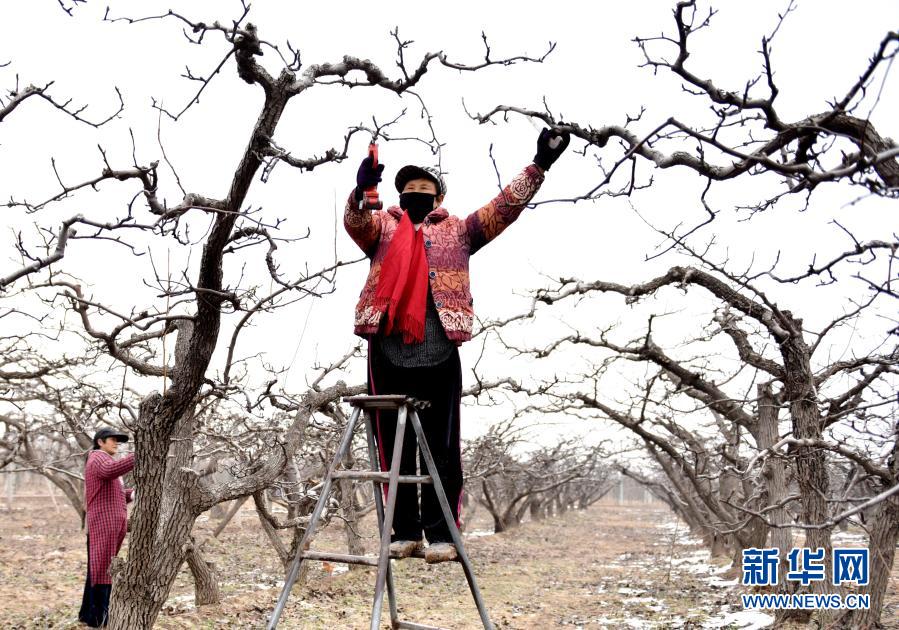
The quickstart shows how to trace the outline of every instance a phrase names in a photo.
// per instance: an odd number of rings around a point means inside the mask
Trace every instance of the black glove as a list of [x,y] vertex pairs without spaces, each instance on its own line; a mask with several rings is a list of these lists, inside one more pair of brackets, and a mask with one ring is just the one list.
[[357,186],[355,190],[355,197],[358,202],[364,197],[364,190],[377,186],[382,180],[381,176],[385,167],[384,163],[379,163],[375,169],[372,166],[373,161],[370,155],[362,161],[357,172]]
[[570,141],[570,134],[566,131],[559,132],[544,128],[539,135],[537,143],[537,152],[534,158],[533,162],[538,166],[545,170],[549,170],[552,165],[561,155],[567,147]]

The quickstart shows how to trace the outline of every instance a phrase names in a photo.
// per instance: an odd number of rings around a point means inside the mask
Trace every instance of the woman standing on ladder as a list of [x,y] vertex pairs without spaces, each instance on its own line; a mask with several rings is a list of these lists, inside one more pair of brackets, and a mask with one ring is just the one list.
[[[468,276],[469,258],[514,222],[539,189],[546,172],[570,143],[568,133],[542,130],[534,159],[494,200],[464,218],[451,215],[441,205],[448,189],[440,172],[432,167],[406,165],[396,174],[395,187],[400,194],[399,205],[374,212],[365,193],[379,184],[384,167],[368,156],[359,167],[356,187],[347,202],[343,221],[348,234],[373,262],[355,310],[354,333],[368,340],[368,391],[369,395],[402,394],[432,403],[418,414],[454,516],[458,525],[463,481],[460,442],[460,410],[462,377],[458,346],[471,338],[474,311]],[[398,488],[390,556],[404,558],[423,548],[422,532],[429,542],[424,557],[429,564],[456,559],[456,550],[432,486],[423,484],[420,512],[415,484],[401,484]],[[374,421],[383,470],[389,469],[398,412],[379,410]],[[400,475],[415,475],[417,443],[413,431],[405,432]]]

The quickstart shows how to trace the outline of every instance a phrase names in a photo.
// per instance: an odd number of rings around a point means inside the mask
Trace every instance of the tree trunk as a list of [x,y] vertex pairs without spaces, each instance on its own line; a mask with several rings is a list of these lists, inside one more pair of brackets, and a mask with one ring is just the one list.
[[728,543],[726,537],[709,530],[709,532],[704,539],[705,544],[709,547],[711,557],[726,557],[732,553],[731,547]]
[[839,627],[849,629],[871,629],[880,627],[880,619],[895,557],[896,546],[899,541],[899,499],[895,495],[877,505],[871,519],[869,543],[870,555],[869,584],[860,591],[870,596],[870,607],[866,610],[850,610],[839,620]]
[[[769,384],[757,385],[758,407],[757,421],[753,431],[753,436],[760,451],[773,447],[779,439],[778,408],[776,400]],[[765,482],[765,490],[763,494],[763,503],[770,506],[777,504],[787,496],[786,465],[780,456],[770,456],[766,460],[762,469],[762,476]],[[768,527],[770,546],[778,548],[780,561],[778,569],[779,580],[775,588],[777,593],[789,593],[789,584],[783,577],[788,570],[788,554],[792,544],[792,533],[790,527]],[[791,620],[800,619],[808,614],[803,611],[788,609],[775,610],[775,625],[781,625]],[[781,507],[767,513],[770,523],[783,525],[789,522],[789,517],[786,507]]]
[[742,575],[742,566],[743,550],[750,548],[760,548],[764,547],[768,538],[768,534],[769,528],[763,523],[756,522],[750,524],[739,533],[739,536],[734,536],[731,542],[731,547],[733,554],[733,561],[732,570],[737,575]]
[[545,509],[545,501],[536,499],[530,503],[530,514],[531,520],[536,521],[542,520],[546,518]]
[[497,514],[492,514],[493,519],[494,523],[494,533],[500,533],[506,531],[508,527],[507,523],[503,519],[501,515]]
[[[133,518],[127,561],[120,560],[110,567],[113,585],[110,607],[109,630],[150,630],[184,561],[184,555],[197,514],[193,512],[190,491],[199,478],[190,467],[193,450],[194,409],[190,405],[175,423],[168,422],[163,397],[154,392],[143,400],[135,433],[135,461],[134,476],[140,494]],[[179,332],[178,346],[182,346],[190,336],[189,327]]]
[[[758,418],[754,437],[760,451],[773,447],[779,439],[778,412],[777,403],[768,384],[761,384],[757,386],[758,400]],[[787,497],[786,466],[783,459],[779,457],[769,457],[765,462],[762,472],[765,482],[767,505],[776,505]],[[791,529],[787,527],[774,527],[769,529],[771,545],[780,549],[780,558],[785,558],[792,545],[792,536]],[[785,506],[768,512],[768,519],[772,524],[784,525],[790,520]]]
[[198,606],[202,605],[219,604],[221,600],[218,575],[214,563],[205,559],[202,553],[201,546],[191,542],[186,551],[185,559],[193,578],[195,586],[195,604]]
[[[272,526],[268,520],[262,513],[257,505],[256,510],[263,531],[275,550],[283,566],[287,568],[290,561],[289,552],[287,548],[284,544],[276,528]],[[265,493],[261,496],[265,501]]]
[[186,494],[181,502],[168,495],[171,491],[166,482],[174,473],[167,475],[166,466],[173,427],[168,429],[164,414],[158,412],[164,398],[158,394],[152,394],[141,402],[139,421],[135,431],[135,463],[134,476],[139,489],[139,502],[133,518],[127,561],[120,561],[110,568],[113,584],[110,606],[109,630],[148,630],[152,627],[183,561],[182,549],[188,538],[194,519],[188,512],[190,502]]
[[[789,404],[793,433],[796,439],[821,440],[823,423],[817,404],[817,395],[810,363],[810,352],[801,335],[802,321],[794,318],[785,310],[784,315],[791,318],[792,335],[780,345],[784,364],[784,398]],[[826,497],[830,486],[824,450],[798,445],[794,455],[796,480],[799,488],[802,520],[807,524],[813,525],[827,522],[829,515]],[[830,558],[832,553],[831,528],[805,529],[804,547],[823,549],[825,558]],[[811,582],[810,589],[813,593],[822,594],[833,592],[831,567],[829,562],[825,562],[825,579]],[[795,617],[802,622],[808,620],[812,614],[809,610]],[[825,622],[833,615],[823,610],[821,616]]]

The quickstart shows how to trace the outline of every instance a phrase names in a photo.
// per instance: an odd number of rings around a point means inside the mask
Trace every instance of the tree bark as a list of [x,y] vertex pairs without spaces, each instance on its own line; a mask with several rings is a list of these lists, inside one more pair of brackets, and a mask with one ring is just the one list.
[[867,630],[880,627],[881,615],[895,557],[896,547],[899,542],[899,498],[893,496],[877,505],[871,520],[870,533],[868,546],[870,553],[869,584],[860,591],[870,596],[870,608],[863,610],[849,610],[839,621],[839,628]]
[[[184,561],[194,522],[198,514],[193,510],[190,495],[191,488],[197,481],[197,475],[190,467],[193,451],[192,439],[194,426],[193,406],[188,407],[176,423],[168,423],[160,408],[163,396],[152,394],[141,402],[139,420],[135,432],[135,463],[134,476],[140,495],[133,519],[127,561],[118,561],[110,570],[113,580],[113,595],[110,602],[110,630],[151,629]],[[179,333],[177,354],[184,352],[192,327],[187,325]]]
[[195,602],[196,606],[216,604],[221,603],[221,596],[219,586],[219,580],[215,565],[212,561],[205,560],[201,546],[191,542],[186,551],[185,558],[194,581],[195,587]]
[[[769,383],[757,385],[758,410],[757,421],[752,431],[757,447],[761,451],[773,447],[779,439],[778,404]],[[767,457],[762,470],[762,476],[765,482],[765,489],[762,503],[775,506],[787,496],[786,466],[782,458],[776,455]],[[776,587],[776,593],[787,593],[789,584],[783,577],[788,570],[788,554],[792,544],[792,533],[789,527],[768,527],[770,546],[778,548],[780,561],[778,571],[780,578]],[[788,621],[802,618],[806,612],[789,609],[780,609],[775,611],[775,625],[781,625]],[[780,507],[768,513],[770,523],[783,525],[790,522],[786,507]]]
[[[779,441],[778,406],[769,384],[761,384],[757,386],[758,408],[757,424],[753,433],[759,450],[763,451],[772,447]],[[780,456],[770,456],[765,462],[762,472],[765,483],[767,505],[777,505],[787,496],[786,465]],[[769,529],[771,545],[778,548],[782,559],[786,557],[792,545],[792,535],[789,527],[773,527]],[[768,512],[768,521],[779,526],[785,524],[790,520],[785,506]]]
[[[821,440],[823,423],[817,404],[817,395],[810,363],[810,351],[802,336],[802,321],[792,317],[787,310],[782,314],[789,318],[792,330],[790,336],[779,345],[784,362],[784,399],[789,403],[793,434],[798,439]],[[799,489],[802,520],[807,524],[814,525],[827,522],[829,515],[826,498],[829,486],[829,481],[824,450],[805,446],[797,446],[794,455],[796,478]],[[824,549],[824,558],[830,558],[832,553],[831,528],[814,528],[805,530],[804,547]],[[831,583],[832,572],[829,562],[825,562],[825,579],[811,582],[810,588],[813,593],[823,594],[832,592],[834,588]],[[807,621],[811,616],[811,611],[804,611],[794,618],[800,621]],[[833,616],[823,610],[821,615],[825,620]]]

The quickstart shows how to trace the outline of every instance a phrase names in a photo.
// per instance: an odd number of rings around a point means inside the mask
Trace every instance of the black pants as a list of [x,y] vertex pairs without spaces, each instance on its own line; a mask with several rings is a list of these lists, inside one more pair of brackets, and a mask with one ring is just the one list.
[[[417,411],[455,521],[458,525],[463,478],[462,473],[460,439],[461,367],[458,350],[454,349],[449,358],[435,366],[408,368],[395,366],[369,344],[368,394],[402,394],[431,402],[430,407]],[[393,540],[422,540],[422,530],[430,543],[453,541],[433,488],[430,484],[422,484],[421,509],[419,513],[417,485],[413,484],[399,484],[393,527]],[[379,448],[382,470],[389,470],[392,457],[397,419],[397,411],[376,410],[374,431]],[[416,475],[416,462],[417,442],[411,421],[407,421],[401,458],[400,474]],[[427,468],[423,457],[419,452],[421,474],[427,474]]]
[[98,627],[105,626],[108,621],[108,612],[111,589],[111,585],[107,584],[101,584],[91,585],[90,570],[89,537],[87,541],[88,559],[88,567],[81,608],[80,609],[78,619],[91,627]]

